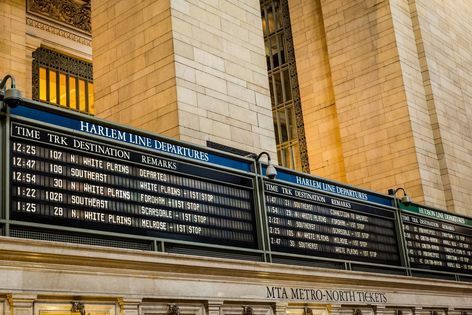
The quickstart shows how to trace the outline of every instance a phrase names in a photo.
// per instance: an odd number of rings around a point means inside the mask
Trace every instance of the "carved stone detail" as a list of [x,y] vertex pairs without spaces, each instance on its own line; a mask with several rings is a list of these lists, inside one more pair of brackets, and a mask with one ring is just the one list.
[[250,306],[243,306],[243,308],[242,315],[253,315],[254,313],[254,311],[252,307]]
[[26,21],[27,25],[36,28],[53,34],[76,42],[87,46],[91,47],[91,41],[90,39],[79,36],[73,33],[57,27],[55,27],[46,23],[41,22],[27,17]]
[[71,312],[74,313],[80,313],[80,315],[85,315],[85,305],[83,303],[79,302],[72,302]]
[[90,35],[91,33],[91,0],[27,0],[27,7],[28,13],[35,14],[58,22],[86,33]]
[[170,315],[179,315],[181,314],[180,307],[178,305],[174,304],[169,304],[168,306],[168,310],[167,314]]

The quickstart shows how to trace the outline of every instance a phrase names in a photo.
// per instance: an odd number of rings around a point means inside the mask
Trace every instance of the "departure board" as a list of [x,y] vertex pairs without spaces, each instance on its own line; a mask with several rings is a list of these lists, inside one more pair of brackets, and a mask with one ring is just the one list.
[[103,141],[36,125],[17,121],[11,123],[10,152],[11,204],[11,218],[17,220],[123,233],[145,235],[164,238],[250,248],[257,248],[253,196],[254,178],[246,176],[172,158]]
[[271,250],[311,256],[316,256],[355,261],[365,261],[393,265],[400,265],[400,260],[395,230],[394,215],[393,211],[356,202],[346,199],[333,197],[329,195],[285,185],[273,181],[265,183],[265,194]]
[[[465,273],[472,273],[472,228],[449,221],[445,220],[439,220],[425,216],[414,215],[403,210],[402,218],[404,234],[406,242],[409,263],[412,268],[431,269],[436,270]],[[434,210],[414,206],[409,207],[419,212],[446,215],[448,217],[461,219],[465,221],[466,219]]]

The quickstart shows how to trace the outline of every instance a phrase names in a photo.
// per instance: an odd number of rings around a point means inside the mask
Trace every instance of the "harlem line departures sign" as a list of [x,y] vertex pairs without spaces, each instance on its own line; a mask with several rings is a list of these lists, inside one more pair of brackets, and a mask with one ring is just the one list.
[[[124,233],[248,248],[256,248],[256,229],[254,215],[253,176],[246,176],[219,170],[158,154],[154,154],[107,142],[27,122],[20,122],[12,119],[10,137],[11,219]],[[208,158],[208,153],[192,148],[192,157],[198,160]],[[188,148],[180,152],[191,152]]]

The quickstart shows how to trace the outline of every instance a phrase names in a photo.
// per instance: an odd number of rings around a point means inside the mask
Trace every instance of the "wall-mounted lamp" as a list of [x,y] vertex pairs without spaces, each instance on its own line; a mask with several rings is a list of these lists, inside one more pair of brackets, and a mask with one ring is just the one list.
[[310,308],[306,306],[304,308],[304,315],[313,315],[313,310]]
[[266,171],[266,176],[270,178],[270,179],[274,179],[277,175],[277,172],[273,164],[272,164],[270,155],[266,152],[264,151],[259,154],[256,159],[256,161],[257,163],[262,156],[262,155],[266,155],[268,160],[268,165]]
[[403,188],[400,187],[395,189],[390,189],[388,190],[388,194],[395,197],[397,192],[400,190],[403,191],[403,195],[404,194],[400,200],[400,202],[406,205],[409,205],[412,201],[410,197],[408,196],[406,192]]
[[[6,75],[2,80],[0,83],[0,94],[3,95],[3,101],[8,105],[12,107],[15,107],[20,104],[21,100],[21,93],[17,88],[16,90],[16,85],[14,77],[10,75]],[[6,84],[8,80],[9,78],[11,82],[11,86],[10,89],[6,89]]]
[[353,311],[353,315],[362,315],[362,311],[359,309],[354,309]]

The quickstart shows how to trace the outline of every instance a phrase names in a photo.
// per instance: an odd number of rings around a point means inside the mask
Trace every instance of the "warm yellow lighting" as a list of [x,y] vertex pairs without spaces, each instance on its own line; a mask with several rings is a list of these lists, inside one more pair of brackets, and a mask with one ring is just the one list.
[[56,72],[50,70],[49,73],[49,99],[50,103],[54,103],[57,104],[57,89],[56,76]]
[[62,73],[60,73],[59,76],[59,96],[60,94],[59,104],[63,106],[67,106],[67,87],[66,83],[67,79],[66,75]]
[[87,111],[86,104],[85,81],[83,80],[79,80],[79,109],[81,112],[85,112]]
[[69,80],[69,94],[70,102],[69,107],[72,109],[77,109],[76,94],[76,81],[75,77],[70,77]]
[[47,89],[47,85],[46,76],[47,70],[44,68],[40,68],[39,71],[39,99],[43,101],[47,101],[47,92],[46,94]]
[[88,112],[90,114],[95,114],[94,99],[94,94],[93,83],[89,82],[88,83],[88,105],[89,103]]

